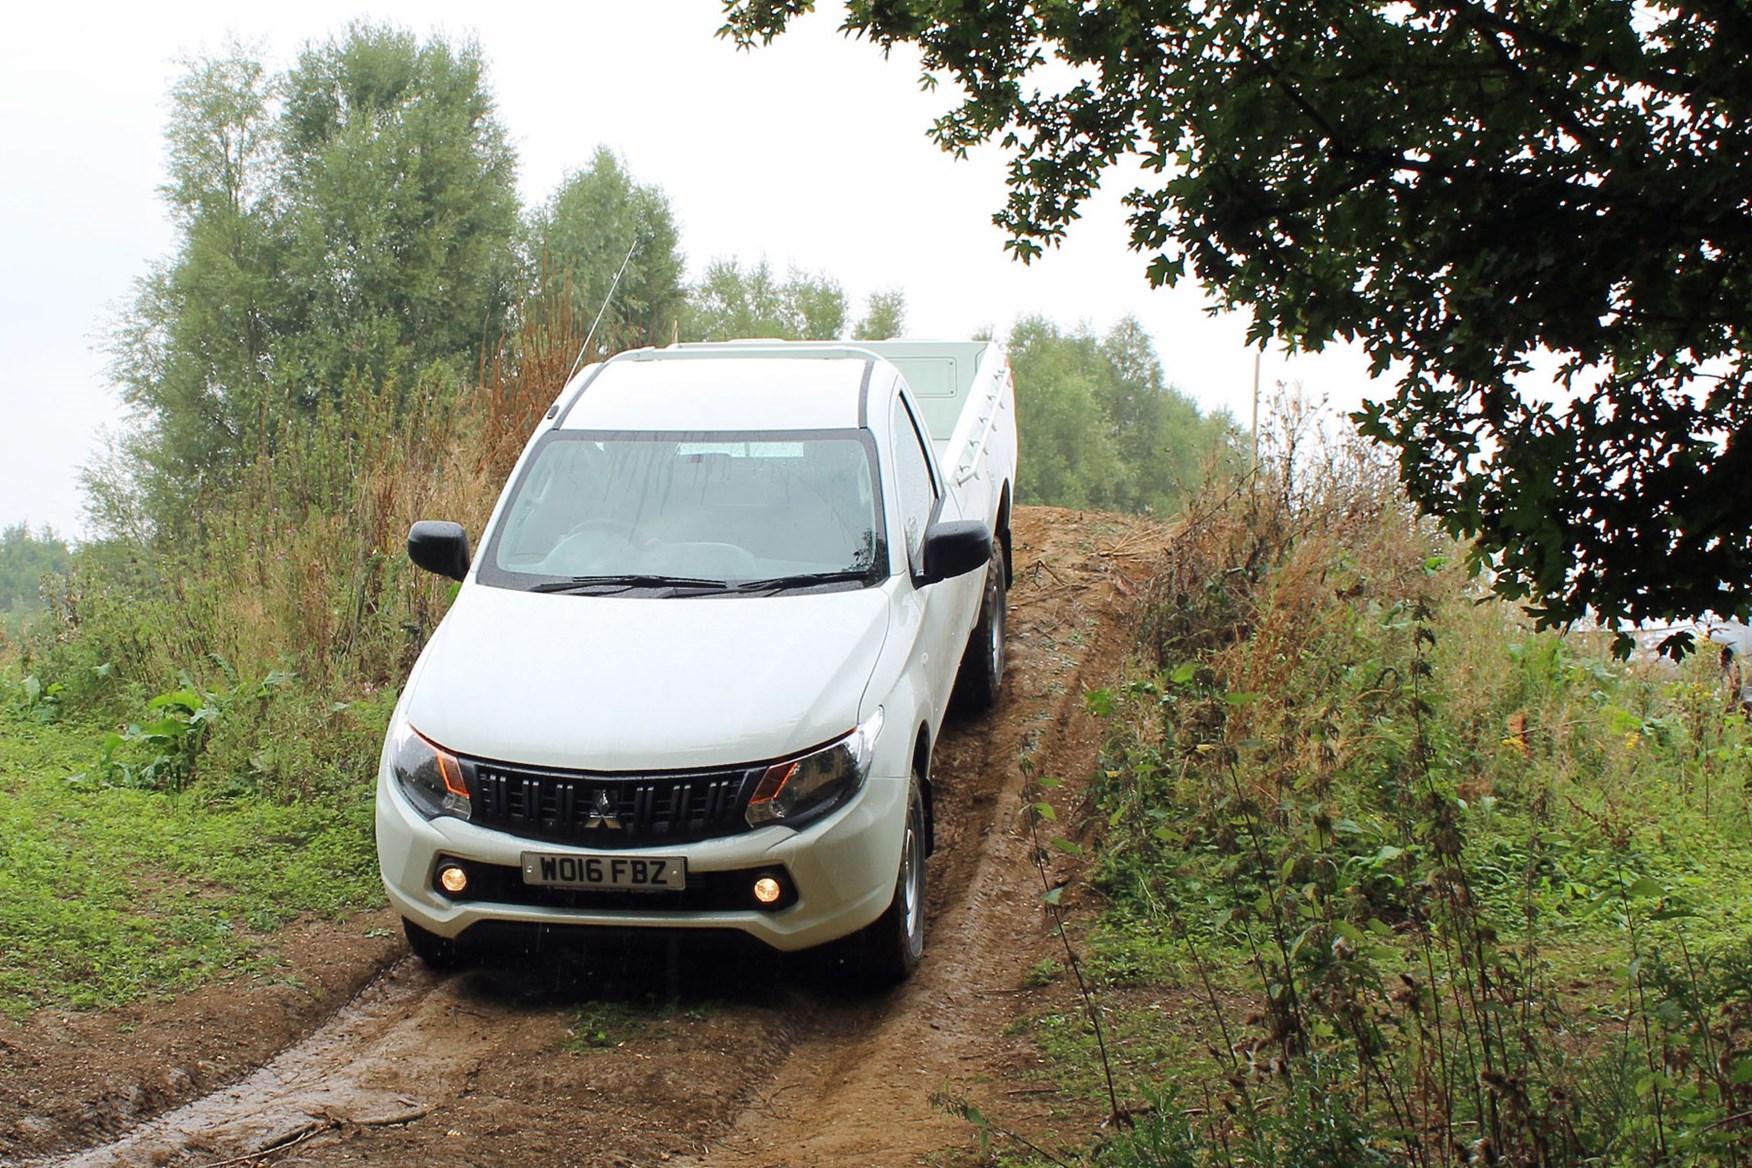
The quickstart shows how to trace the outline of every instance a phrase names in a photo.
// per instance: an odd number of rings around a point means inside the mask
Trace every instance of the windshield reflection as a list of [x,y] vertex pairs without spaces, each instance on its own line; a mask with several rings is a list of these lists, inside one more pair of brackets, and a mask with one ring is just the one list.
[[737,582],[831,575],[837,583],[871,582],[882,575],[877,500],[868,448],[859,430],[795,434],[627,434],[555,433],[538,451],[520,480],[489,547],[481,581],[505,587],[554,589],[554,582],[601,577]]

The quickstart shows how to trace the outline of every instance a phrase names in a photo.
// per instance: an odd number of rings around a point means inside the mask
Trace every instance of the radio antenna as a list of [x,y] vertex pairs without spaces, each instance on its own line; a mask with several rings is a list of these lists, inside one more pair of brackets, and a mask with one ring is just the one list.
[[575,361],[565,380],[569,382],[583,364],[591,342],[606,310],[630,261],[639,244],[636,235],[622,262],[586,337]]

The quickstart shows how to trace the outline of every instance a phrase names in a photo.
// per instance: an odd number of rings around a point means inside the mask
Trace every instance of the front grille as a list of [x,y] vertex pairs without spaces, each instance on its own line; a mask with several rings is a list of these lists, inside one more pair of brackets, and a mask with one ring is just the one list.
[[650,775],[613,775],[542,770],[482,761],[463,764],[464,777],[470,790],[473,822],[528,838],[574,843],[597,848],[643,847],[733,835],[749,830],[744,813],[765,768]]

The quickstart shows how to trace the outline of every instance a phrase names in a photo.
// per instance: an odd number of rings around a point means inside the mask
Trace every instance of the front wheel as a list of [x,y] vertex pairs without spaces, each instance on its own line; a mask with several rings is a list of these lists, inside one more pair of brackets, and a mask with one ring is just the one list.
[[880,918],[852,937],[851,954],[860,982],[873,987],[894,986],[907,979],[920,964],[924,949],[926,880],[925,876],[926,830],[921,782],[916,775],[911,779],[901,854],[893,900]]
[[466,957],[458,941],[432,932],[403,917],[404,932],[410,948],[416,957],[428,968],[439,972],[454,970],[466,964]]
[[1007,605],[1006,568],[1002,542],[994,537],[991,560],[988,565],[979,618],[969,637],[959,669],[953,696],[959,707],[970,712],[982,712],[992,709],[999,700],[1005,660],[1005,640]]

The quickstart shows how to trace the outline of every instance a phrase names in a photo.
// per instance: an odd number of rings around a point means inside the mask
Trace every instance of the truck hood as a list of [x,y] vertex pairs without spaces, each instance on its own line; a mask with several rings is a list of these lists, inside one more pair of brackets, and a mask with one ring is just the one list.
[[641,598],[545,595],[481,586],[464,586],[410,679],[402,710],[413,725],[430,739],[462,755],[555,768],[630,771],[706,767],[775,759],[833,739],[859,724],[859,704],[887,634],[888,600],[883,588],[790,596]]

